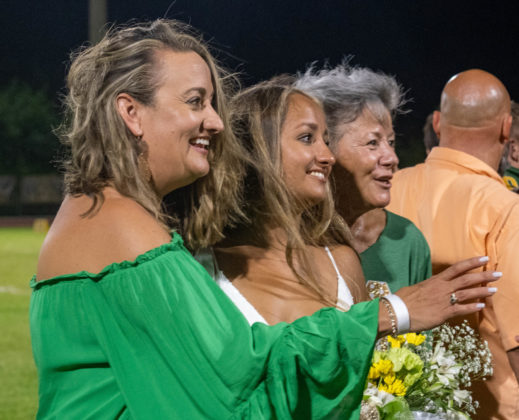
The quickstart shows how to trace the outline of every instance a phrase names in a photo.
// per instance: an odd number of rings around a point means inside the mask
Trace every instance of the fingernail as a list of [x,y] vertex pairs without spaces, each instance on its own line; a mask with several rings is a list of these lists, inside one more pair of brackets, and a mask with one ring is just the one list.
[[497,290],[497,287],[489,287],[488,290],[489,293],[493,293],[497,292],[498,288]]
[[477,303],[476,306],[478,309],[481,309],[485,307],[485,304],[483,303]]
[[502,272],[496,272],[498,271],[494,272],[493,271],[492,276],[497,278],[502,277]]
[[489,261],[489,257],[487,256],[482,256],[484,257],[480,257],[479,260],[481,262],[487,262]]

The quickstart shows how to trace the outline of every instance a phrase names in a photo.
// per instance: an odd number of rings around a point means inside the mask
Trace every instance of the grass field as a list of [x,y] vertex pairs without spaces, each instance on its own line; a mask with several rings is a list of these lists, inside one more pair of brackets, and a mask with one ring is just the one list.
[[34,418],[37,408],[37,376],[31,352],[28,316],[28,311],[30,296],[29,281],[35,270],[39,249],[44,238],[44,233],[35,232],[29,228],[0,228],[0,419],[13,420]]

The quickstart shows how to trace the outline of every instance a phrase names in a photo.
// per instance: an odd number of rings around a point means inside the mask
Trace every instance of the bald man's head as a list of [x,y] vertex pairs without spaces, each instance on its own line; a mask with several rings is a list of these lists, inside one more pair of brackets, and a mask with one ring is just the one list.
[[507,90],[500,80],[491,74],[482,70],[472,69],[458,74],[452,77],[447,83],[442,93],[441,102],[441,115],[445,123],[454,126],[472,128],[483,127],[493,123],[500,119],[506,114],[510,114],[510,97]]

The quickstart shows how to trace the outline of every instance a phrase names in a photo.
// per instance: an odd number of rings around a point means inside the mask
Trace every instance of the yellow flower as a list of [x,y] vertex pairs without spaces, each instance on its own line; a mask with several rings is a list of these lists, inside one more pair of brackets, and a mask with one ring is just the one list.
[[421,344],[425,341],[426,337],[425,335],[421,334],[411,333],[407,333],[409,334],[405,334],[405,338],[409,344],[411,344],[417,346]]
[[394,338],[391,336],[387,336],[388,341],[391,345],[392,348],[400,348],[402,343],[406,342],[404,336],[400,335],[395,338]]
[[392,371],[393,366],[393,362],[389,360],[380,360],[374,364],[379,372],[383,375],[386,375]]
[[380,373],[376,367],[372,365],[370,368],[368,375],[368,379],[371,380],[375,380],[379,378],[380,377]]
[[405,396],[407,390],[402,381],[402,380],[396,378],[394,374],[385,377],[381,382],[378,387],[379,390],[384,391],[393,395],[400,396]]
[[372,380],[377,379],[382,376],[386,375],[392,372],[393,365],[392,361],[388,360],[379,360],[378,362],[374,362],[370,368],[369,374],[368,375],[368,379]]

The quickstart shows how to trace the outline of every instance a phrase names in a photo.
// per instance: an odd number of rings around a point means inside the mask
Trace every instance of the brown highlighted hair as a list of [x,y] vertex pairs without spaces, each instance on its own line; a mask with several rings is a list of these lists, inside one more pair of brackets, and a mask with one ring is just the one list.
[[[291,97],[296,94],[303,95],[315,100],[292,86],[293,78],[286,76],[282,76],[258,84],[243,91],[234,98],[231,104],[231,124],[236,137],[241,143],[244,153],[242,161],[245,166],[241,186],[243,198],[243,212],[247,218],[236,225],[228,227],[225,233],[231,240],[235,233],[246,231],[249,235],[251,242],[260,247],[269,245],[265,243],[267,228],[274,226],[284,229],[287,239],[285,254],[288,264],[300,282],[318,293],[326,304],[335,305],[336,297],[330,295],[321,287],[316,270],[308,252],[308,246],[332,246],[341,244],[350,245],[351,235],[345,221],[334,211],[334,205],[330,189],[326,200],[316,205],[310,205],[299,201],[285,183],[282,168],[281,141],[281,132],[287,113]],[[351,290],[356,294],[355,285]]]
[[[161,200],[154,187],[139,170],[138,157],[142,150],[142,142],[131,133],[116,109],[116,99],[119,94],[126,93],[145,105],[153,105],[155,93],[160,84],[157,71],[156,52],[163,50],[171,50],[177,52],[194,52],[201,56],[209,67],[214,88],[214,106],[227,129],[216,135],[208,157],[213,167],[209,174],[198,182],[197,187],[185,192],[201,206],[196,211],[207,217],[195,229],[203,229],[205,238],[218,238],[223,225],[227,206],[234,205],[235,180],[223,169],[233,162],[233,137],[228,129],[227,94],[234,85],[232,76],[228,75],[215,61],[201,37],[191,26],[174,20],[159,19],[151,22],[135,23],[110,29],[98,44],[82,48],[71,56],[72,61],[67,79],[68,94],[65,99],[66,118],[59,131],[63,142],[70,148],[70,154],[65,163],[65,190],[67,194],[77,195],[86,194],[94,200],[85,216],[94,214],[103,203],[103,189],[110,185],[120,193],[135,200],[158,220],[165,225],[171,220],[162,209]],[[212,198],[216,194],[224,197],[216,211]],[[206,193],[212,191],[201,201],[194,196]]]

